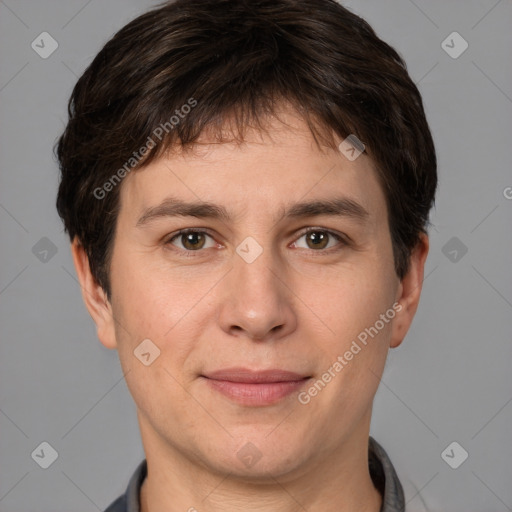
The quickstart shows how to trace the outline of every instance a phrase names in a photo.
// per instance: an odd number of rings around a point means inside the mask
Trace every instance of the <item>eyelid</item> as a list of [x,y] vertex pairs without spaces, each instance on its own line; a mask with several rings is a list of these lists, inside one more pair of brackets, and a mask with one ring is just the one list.
[[[299,232],[299,233],[293,241],[294,244],[299,239],[310,232],[324,232],[335,238],[339,242],[345,246],[350,244],[352,240],[348,236],[329,229],[316,226],[318,227],[308,227]],[[207,235],[211,238],[215,240],[215,237],[213,236],[208,228],[184,228],[164,238],[163,245],[173,245],[172,241],[181,235],[191,233],[202,233]],[[196,251],[188,250],[184,250],[174,246],[174,249],[179,252],[186,253],[196,253],[203,252],[205,251],[200,249]],[[337,250],[337,246],[328,249],[315,251],[314,249],[310,249],[311,252],[326,253]],[[217,242],[215,243],[222,245]]]
[[343,242],[347,244],[352,240],[346,235],[330,229],[317,226],[318,227],[311,227],[305,228],[302,232],[301,230],[300,234],[296,237],[299,238],[312,231],[324,232],[329,234]]

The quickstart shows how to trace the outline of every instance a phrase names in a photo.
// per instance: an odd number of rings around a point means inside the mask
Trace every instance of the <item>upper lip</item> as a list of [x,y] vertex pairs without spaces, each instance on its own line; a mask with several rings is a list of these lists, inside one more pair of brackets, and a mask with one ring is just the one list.
[[270,383],[281,382],[300,381],[309,377],[304,375],[281,369],[275,369],[259,370],[257,371],[244,368],[228,368],[226,369],[219,370],[203,375],[204,377],[215,380],[245,383]]

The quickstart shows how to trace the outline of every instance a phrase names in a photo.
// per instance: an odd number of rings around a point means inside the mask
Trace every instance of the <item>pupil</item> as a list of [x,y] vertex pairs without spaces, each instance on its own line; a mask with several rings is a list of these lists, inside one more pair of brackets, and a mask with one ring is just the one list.
[[189,233],[185,235],[186,239],[185,247],[186,246],[192,246],[192,248],[198,248],[193,246],[201,245],[200,244],[201,233]]
[[324,244],[324,243],[327,238],[325,233],[317,232],[313,232],[311,233],[310,234],[310,241],[316,246]]
[[319,237],[317,233],[313,233],[312,235],[312,239],[314,243],[318,243],[321,239],[321,235],[322,236],[321,234]]

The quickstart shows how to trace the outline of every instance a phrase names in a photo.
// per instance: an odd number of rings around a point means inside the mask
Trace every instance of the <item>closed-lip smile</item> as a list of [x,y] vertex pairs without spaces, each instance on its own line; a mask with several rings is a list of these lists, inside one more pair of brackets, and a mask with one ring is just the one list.
[[242,405],[253,406],[263,406],[275,404],[303,386],[310,377],[291,371],[280,369],[252,370],[240,367],[213,371],[201,376],[206,379],[207,384],[214,390]]

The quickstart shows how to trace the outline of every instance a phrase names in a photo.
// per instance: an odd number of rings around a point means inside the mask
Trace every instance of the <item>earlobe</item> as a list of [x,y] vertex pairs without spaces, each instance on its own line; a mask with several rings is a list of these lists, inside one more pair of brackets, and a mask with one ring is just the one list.
[[88,311],[96,325],[98,337],[101,343],[106,347],[110,349],[117,349],[112,308],[104,290],[97,282],[91,272],[88,257],[83,247],[76,236],[71,245],[71,251],[74,263],[81,289],[83,299]]
[[409,270],[399,284],[396,295],[397,313],[393,321],[390,348],[396,348],[401,344],[411,325],[413,319],[418,307],[424,278],[424,268],[429,249],[429,240],[427,234],[422,233],[420,236],[420,241],[411,253]]

